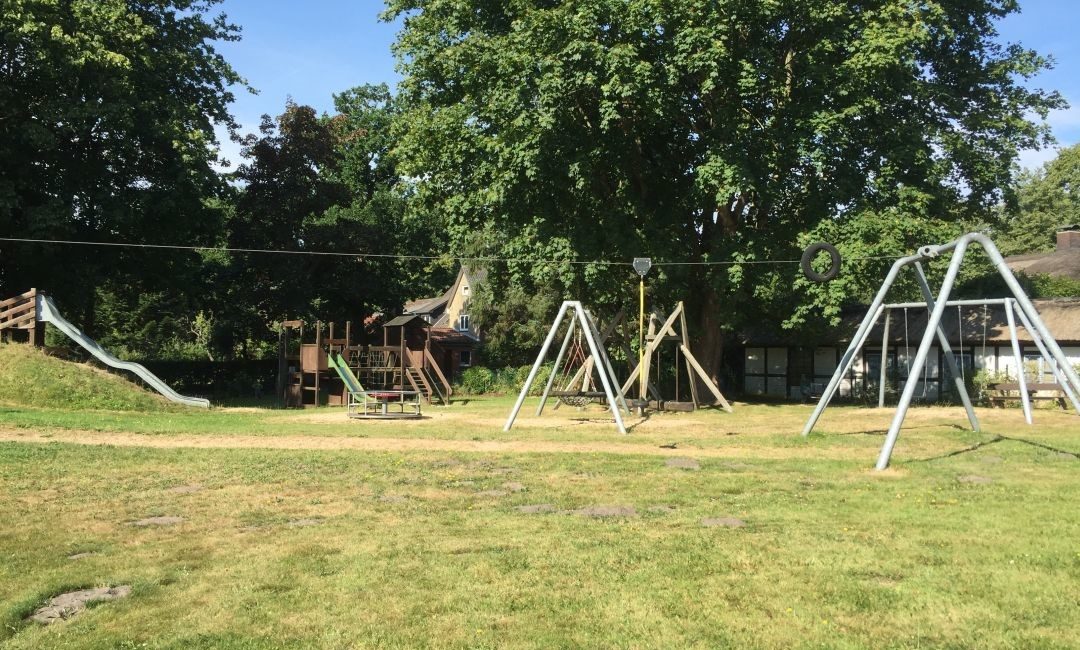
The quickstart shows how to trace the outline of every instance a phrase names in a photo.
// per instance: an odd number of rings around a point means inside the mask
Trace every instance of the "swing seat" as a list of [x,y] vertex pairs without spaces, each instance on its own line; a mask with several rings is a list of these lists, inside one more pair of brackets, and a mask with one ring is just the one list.
[[606,394],[602,392],[588,391],[550,391],[549,395],[555,397],[563,398],[572,397],[583,397],[591,399],[596,398],[605,398]]

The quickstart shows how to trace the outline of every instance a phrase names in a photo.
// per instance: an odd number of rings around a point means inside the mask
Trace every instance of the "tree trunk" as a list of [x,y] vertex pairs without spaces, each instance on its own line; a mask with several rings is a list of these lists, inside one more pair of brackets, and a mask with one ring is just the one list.
[[699,311],[697,319],[698,324],[695,341],[692,351],[712,381],[724,391],[724,387],[720,381],[725,338],[721,326],[721,299],[718,292],[702,277],[698,283],[702,301],[696,306]]

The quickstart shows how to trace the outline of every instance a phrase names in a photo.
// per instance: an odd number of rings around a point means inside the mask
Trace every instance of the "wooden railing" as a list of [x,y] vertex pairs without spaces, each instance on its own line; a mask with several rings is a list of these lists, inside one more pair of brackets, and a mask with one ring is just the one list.
[[425,362],[431,369],[434,374],[439,380],[445,390],[445,400],[448,404],[453,393],[450,383],[445,376],[439,365],[434,358],[429,349],[425,348],[424,353]]
[[0,302],[0,331],[15,328],[28,329],[34,327],[37,319],[36,305],[37,289],[32,289],[27,292]]

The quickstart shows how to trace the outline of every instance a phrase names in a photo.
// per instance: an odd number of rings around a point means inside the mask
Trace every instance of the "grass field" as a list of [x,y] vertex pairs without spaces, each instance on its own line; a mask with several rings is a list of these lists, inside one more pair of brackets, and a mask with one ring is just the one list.
[[[527,409],[510,434],[500,430],[513,400],[498,397],[427,408],[425,421],[348,422],[341,411],[163,410],[119,412],[7,406],[0,414],[0,648],[181,648],[828,647],[1072,648],[1080,643],[1080,419],[1058,411],[1037,410],[1035,428],[1024,425],[1018,410],[979,410],[984,432],[969,432],[960,408],[920,408],[909,417],[888,472],[871,471],[892,411],[832,406],[809,440],[797,435],[811,409],[800,405],[736,405],[736,413],[657,414],[632,421],[630,436],[618,435],[603,410],[562,408],[536,419]],[[74,588],[132,584],[132,594],[47,627],[24,619],[51,596]],[[153,516],[181,517],[175,525],[139,527],[132,523]]]

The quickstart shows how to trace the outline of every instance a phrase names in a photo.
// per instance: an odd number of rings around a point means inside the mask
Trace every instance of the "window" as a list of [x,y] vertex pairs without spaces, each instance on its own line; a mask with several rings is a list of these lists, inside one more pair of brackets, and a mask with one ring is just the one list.
[[470,320],[469,315],[465,314],[461,314],[459,317],[457,327],[458,331],[470,331]]
[[459,351],[459,367],[467,367],[471,366],[471,351],[465,350]]
[[470,287],[467,285],[463,285],[461,291],[462,295],[466,296],[470,295]]

